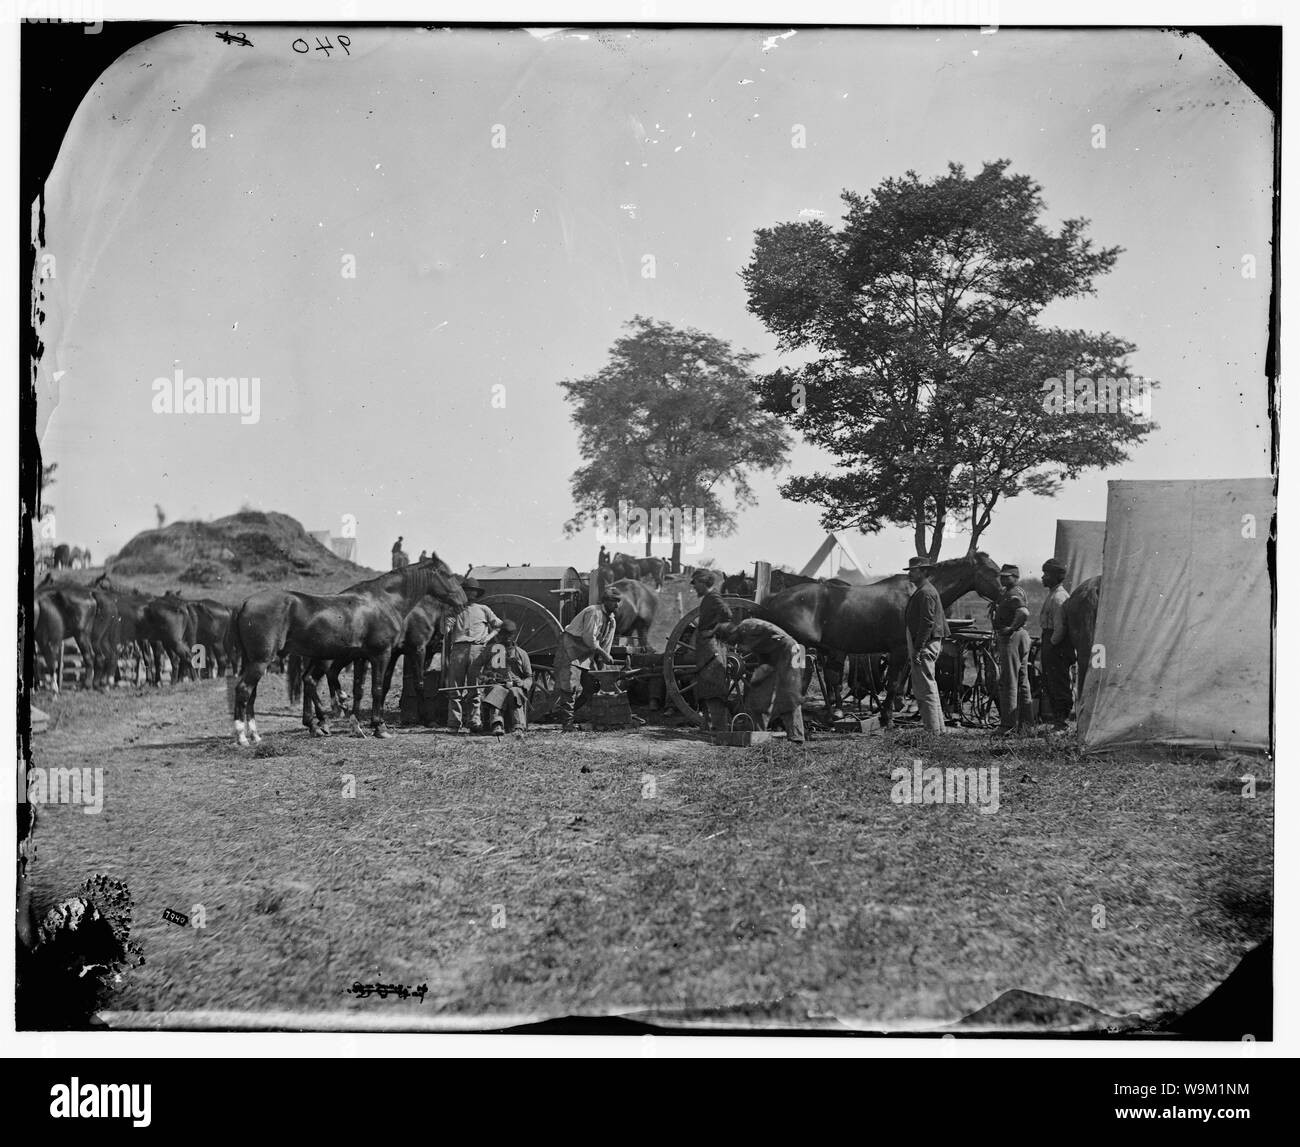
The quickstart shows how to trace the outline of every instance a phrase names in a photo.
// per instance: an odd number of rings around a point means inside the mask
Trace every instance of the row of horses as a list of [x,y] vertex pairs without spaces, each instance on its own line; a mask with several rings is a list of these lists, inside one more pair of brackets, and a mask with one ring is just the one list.
[[70,546],[64,543],[48,547],[37,554],[37,563],[40,568],[46,570],[71,569],[83,569],[91,567],[93,563],[91,552],[79,546]]
[[162,683],[164,660],[170,664],[169,677],[172,681],[200,675],[206,668],[212,675],[223,676],[228,662],[226,639],[231,612],[228,606],[210,599],[183,599],[173,591],[159,597],[115,585],[105,573],[87,585],[55,581],[51,574],[35,589],[32,625],[38,673],[52,678],[52,689],[59,691],[64,677],[65,641],[72,641],[81,657],[82,683],[86,688],[107,688],[121,680],[123,651],[133,663],[134,672],[154,684]]

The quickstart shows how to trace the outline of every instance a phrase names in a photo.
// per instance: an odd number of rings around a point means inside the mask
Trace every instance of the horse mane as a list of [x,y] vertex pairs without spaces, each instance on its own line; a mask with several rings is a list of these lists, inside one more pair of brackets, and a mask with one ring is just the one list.
[[450,567],[434,553],[425,561],[413,563],[346,587],[340,593],[361,593],[374,592],[399,593],[423,598],[433,580],[432,574],[437,573],[449,578],[456,578]]

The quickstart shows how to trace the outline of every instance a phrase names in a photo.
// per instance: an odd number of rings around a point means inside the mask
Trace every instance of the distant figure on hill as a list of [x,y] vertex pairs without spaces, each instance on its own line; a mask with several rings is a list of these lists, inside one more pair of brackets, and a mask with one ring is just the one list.
[[159,504],[155,504],[155,512],[157,520],[157,528],[162,529],[166,520],[166,516],[165,512]]
[[422,562],[428,560],[428,554],[427,550],[421,550],[418,561]]
[[392,548],[392,568],[397,569],[405,567],[410,562],[402,547],[404,538],[400,535]]

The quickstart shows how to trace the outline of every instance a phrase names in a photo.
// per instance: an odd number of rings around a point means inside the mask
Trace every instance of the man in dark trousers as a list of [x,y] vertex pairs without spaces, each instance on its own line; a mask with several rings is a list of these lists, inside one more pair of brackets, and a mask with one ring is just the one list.
[[912,687],[924,729],[932,733],[945,733],[946,729],[934,668],[942,649],[942,642],[949,634],[942,599],[930,579],[934,564],[926,557],[912,557],[907,572],[915,589],[908,601],[905,612],[909,661]]
[[1020,573],[1017,565],[1004,564],[1001,568],[999,579],[1003,592],[993,610],[993,624],[998,653],[1000,726],[997,735],[1008,736],[1018,732],[1031,735],[1037,733],[1029,679],[1029,654],[1031,639],[1026,627],[1029,617],[1027,595],[1019,583]]
[[738,646],[743,653],[756,655],[760,663],[751,678],[746,692],[744,712],[750,717],[756,730],[770,729],[773,723],[784,725],[789,743],[804,744],[806,736],[802,712],[803,687],[802,682],[806,651],[802,645],[775,624],[758,618],[749,618],[739,622],[719,624],[716,631],[717,638]]
[[717,588],[720,577],[705,569],[698,569],[692,574],[691,587],[701,599],[697,623],[694,649],[697,672],[695,683],[695,702],[705,719],[705,728],[723,732],[729,728],[730,712],[727,704],[728,686],[726,670],[726,652],[716,633],[718,626],[732,622],[733,615]]
[[585,670],[602,668],[613,662],[611,650],[617,627],[616,613],[623,598],[617,590],[607,587],[602,593],[598,604],[586,606],[563,630],[554,665],[554,680],[557,693],[555,712],[560,720],[561,732],[570,732],[574,729],[575,693],[580,689],[585,696],[595,692],[597,682]]
[[508,617],[502,623],[497,640],[490,642],[485,649],[483,666],[478,675],[479,683],[492,682],[492,687],[484,691],[482,704],[490,711],[490,732],[500,738],[506,731],[509,722],[511,732],[522,733],[527,729],[527,708],[529,693],[533,684],[533,673],[528,653],[517,645],[518,625]]
[[1069,590],[1064,584],[1066,569],[1065,564],[1053,557],[1042,565],[1042,581],[1048,592],[1040,612],[1043,691],[1047,699],[1054,730],[1066,731],[1073,706],[1073,690],[1069,671],[1075,660],[1075,650],[1068,636],[1063,607],[1069,596]]

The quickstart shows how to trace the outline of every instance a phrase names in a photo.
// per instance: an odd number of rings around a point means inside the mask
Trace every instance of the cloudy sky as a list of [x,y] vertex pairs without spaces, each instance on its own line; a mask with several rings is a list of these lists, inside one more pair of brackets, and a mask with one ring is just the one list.
[[[1026,497],[1004,505],[982,542],[995,558],[1036,565],[1052,551],[1056,518],[1103,518],[1107,479],[1267,475],[1266,337],[1271,159],[1270,115],[1197,38],[1158,32],[880,30],[596,32],[355,29],[349,50],[316,51],[317,30],[250,28],[251,49],[223,43],[209,27],[168,31],[119,58],[87,96],[65,141],[47,190],[47,351],[41,375],[43,452],[59,465],[57,534],[101,557],[153,523],[155,502],[173,519],[220,517],[245,505],[292,514],[310,529],[333,529],[355,516],[362,562],[380,567],[399,532],[412,552],[433,546],[453,563],[592,563],[598,541],[563,537],[578,446],[557,381],[599,370],[622,324],[636,313],[704,329],[779,365],[774,339],[747,311],[739,277],[756,229],[817,211],[838,220],[842,188],[866,192],[886,177],[1002,158],[1043,184],[1048,223],[1085,215],[1097,242],[1126,249],[1095,297],[1052,308],[1047,322],[1114,332],[1138,344],[1132,371],[1162,380],[1152,408],[1160,428],[1122,469],[1087,475],[1052,500]],[[777,477],[761,476],[736,534],[706,548],[727,569],[760,558],[801,566],[823,537],[815,511],[780,499]],[[155,414],[153,381],[175,373],[260,378],[260,417]],[[880,575],[901,567],[912,550],[908,529],[854,538],[859,557]],[[825,462],[801,445],[787,476]],[[1257,257],[1259,277],[1242,278],[1244,255]],[[792,125],[805,125],[807,147],[791,147]],[[1106,125],[1106,148],[1094,148],[1094,124]],[[643,256],[654,255],[656,277],[642,277]]]

